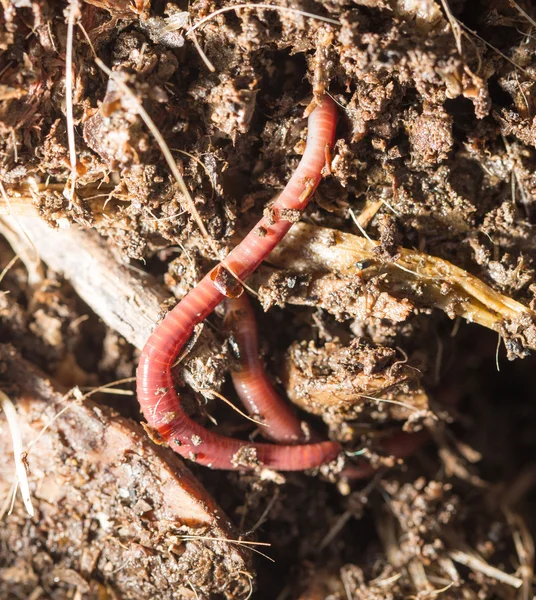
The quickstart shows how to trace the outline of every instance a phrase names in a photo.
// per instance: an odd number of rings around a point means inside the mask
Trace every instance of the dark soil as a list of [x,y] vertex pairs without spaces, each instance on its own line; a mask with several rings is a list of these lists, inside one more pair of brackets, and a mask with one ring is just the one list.
[[[187,492],[209,499],[203,535],[271,544],[251,547],[275,560],[219,542],[176,543],[178,532],[144,521],[151,496],[165,517],[167,501],[147,472],[155,460],[182,463],[132,432],[132,446],[144,452],[144,506],[106,497],[106,511],[116,522],[113,528],[84,495],[110,483],[115,471],[92,455],[60,429],[52,429],[51,453],[68,487],[59,510],[31,479],[39,512],[30,520],[19,500],[0,524],[0,597],[8,599],[200,598],[319,599],[532,599],[536,502],[536,431],[534,333],[536,242],[532,233],[536,212],[536,14],[530,0],[348,0],[273,2],[280,10],[257,7],[218,13],[188,35],[188,29],[218,9],[239,3],[214,1],[89,0],[78,2],[4,1],[0,32],[0,213],[11,216],[2,224],[1,269],[19,252],[21,260],[0,277],[0,383],[35,429],[36,413],[22,408],[32,395],[9,366],[15,355],[28,372],[51,378],[51,396],[76,385],[84,389],[134,375],[138,351],[109,326],[105,315],[58,273],[40,263],[23,235],[13,242],[13,223],[35,210],[50,226],[93,228],[133,272],[144,271],[179,300],[258,219],[289,178],[306,144],[304,110],[327,91],[341,107],[331,169],[302,218],[307,224],[379,240],[370,257],[347,270],[323,267],[314,255],[262,267],[252,281],[261,301],[256,303],[263,357],[270,375],[311,425],[344,444],[350,461],[367,460],[378,470],[373,479],[351,483],[329,473],[218,473],[189,464],[198,480]],[[209,360],[194,347],[176,377],[195,389],[186,393],[187,409],[224,433],[248,438],[255,426],[200,392],[209,386],[235,401],[227,372],[233,355],[219,308],[204,331],[215,356]],[[448,261],[504,296],[504,304],[523,311],[519,320],[497,310],[490,328],[467,322],[486,302],[465,298],[455,285],[411,271],[405,284],[389,275],[399,262],[403,248]],[[103,426],[141,419],[134,396],[94,396]],[[155,139],[140,116],[140,107],[150,116],[175,158],[209,238],[204,237]],[[67,26],[70,16],[75,19],[72,53],[74,142],[77,156],[73,196],[66,99]],[[402,462],[382,449],[382,440],[398,431],[431,432],[426,445]],[[8,495],[13,476],[9,443],[2,449],[2,493]],[[46,402],[42,386],[34,393],[41,406]],[[134,556],[111,550],[110,539]],[[95,56],[114,72],[112,78],[100,68]]]

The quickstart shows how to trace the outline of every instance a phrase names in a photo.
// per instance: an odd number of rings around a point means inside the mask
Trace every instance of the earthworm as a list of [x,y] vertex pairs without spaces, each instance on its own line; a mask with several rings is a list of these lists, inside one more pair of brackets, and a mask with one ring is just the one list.
[[[380,441],[378,446],[382,451],[399,459],[407,458],[413,454],[427,442],[430,438],[428,431],[423,431],[412,433],[408,433],[400,431]],[[350,480],[357,480],[372,477],[379,467],[375,467],[365,460],[360,460],[344,468],[340,473],[341,477]]]
[[[252,306],[246,295],[242,294],[239,298],[227,300],[227,310],[226,317],[236,343],[239,365],[231,371],[233,384],[238,395],[250,414],[261,417],[264,424],[260,433],[276,441],[289,443],[304,442],[317,439],[318,435],[313,432],[308,434],[290,407],[275,391],[265,371],[258,354],[258,330]],[[416,433],[397,432],[380,441],[379,446],[380,450],[399,459],[407,458],[422,446],[429,438],[428,431]],[[365,460],[359,460],[344,468],[340,475],[349,480],[357,480],[371,477],[378,469]]]
[[292,443],[309,441],[310,437],[288,404],[279,396],[269,380],[258,354],[258,331],[255,317],[252,306],[246,294],[242,294],[239,298],[227,300],[227,306],[226,319],[231,329],[236,346],[239,361],[237,367],[231,370],[231,375],[236,392],[250,414],[260,418],[264,425],[259,429],[262,435],[279,442]]
[[212,433],[191,419],[183,412],[178,395],[174,388],[171,369],[178,353],[191,336],[196,325],[203,321],[225,297],[239,296],[243,289],[238,282],[247,278],[267,256],[292,226],[296,211],[303,211],[321,179],[328,148],[333,146],[337,119],[335,105],[329,97],[324,96],[321,103],[311,113],[308,120],[308,132],[306,149],[293,175],[278,198],[257,225],[229,255],[203,278],[194,289],[185,296],[152,333],[141,353],[137,373],[137,395],[143,413],[150,427],[176,452],[203,465],[221,469],[250,469],[259,465],[286,471],[299,470],[315,467],[335,459],[342,449],[338,443],[329,441],[302,445],[285,445],[255,444]]

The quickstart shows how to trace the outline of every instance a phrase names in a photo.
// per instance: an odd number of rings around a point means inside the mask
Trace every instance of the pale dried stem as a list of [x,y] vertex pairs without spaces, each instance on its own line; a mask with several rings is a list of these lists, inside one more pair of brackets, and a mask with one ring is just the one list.
[[530,24],[531,26],[536,28],[536,21],[524,10],[522,8],[515,0],[510,0],[510,4],[519,11],[521,15],[525,17]]
[[[0,195],[0,215],[4,215],[16,217],[35,217],[39,215],[38,203],[41,198],[45,198],[47,194],[63,194],[64,184],[60,183],[39,184],[33,183],[8,186],[3,186],[5,194]],[[108,218],[113,216],[118,206],[122,204],[116,197],[112,197],[115,187],[108,184],[101,185],[91,184],[77,188],[77,196],[86,201],[85,206],[90,212],[94,223],[98,224],[105,220],[107,224],[113,226],[115,221]]]
[[173,156],[165,140],[156,125],[142,105],[141,101],[137,96],[123,80],[119,74],[114,72],[108,67],[97,57],[94,58],[95,62],[100,69],[105,72],[108,76],[119,88],[124,93],[132,100],[136,108],[138,114],[145,124],[153,136],[161,151],[183,195],[190,214],[195,221],[205,240],[213,252],[216,258],[219,256],[219,252],[213,240],[210,236],[198,211],[188,188]]
[[[379,243],[359,236],[298,222],[291,230],[267,260],[275,266],[309,274],[329,272],[350,277],[360,276],[366,281],[372,277],[382,276],[380,284],[386,291],[401,294],[421,305],[427,305],[441,309],[451,316],[457,315],[500,333],[504,321],[514,321],[525,315],[535,316],[532,311],[517,301],[497,292],[473,275],[443,259],[412,250],[399,248],[399,259],[390,263],[381,262],[374,250]],[[362,264],[370,265],[363,271],[359,269]]]
[[519,514],[515,513],[507,506],[503,506],[503,511],[507,519],[513,534],[514,543],[519,561],[519,566],[516,573],[523,579],[522,591],[520,600],[528,600],[533,597],[533,587],[535,556],[535,551],[534,540],[524,519]]
[[67,28],[66,53],[65,72],[65,100],[66,110],[67,132],[71,173],[70,189],[66,193],[66,197],[69,199],[71,208],[76,188],[77,166],[77,159],[75,137],[73,107],[73,51],[74,29],[75,21],[79,17],[80,11],[79,0],[70,0],[68,11]]
[[20,429],[18,423],[18,416],[14,404],[4,391],[0,390],[0,404],[6,417],[12,441],[15,466],[16,479],[19,487],[25,508],[30,516],[34,516],[34,511],[29,486],[28,478],[24,461],[23,444]]
[[460,550],[454,550],[449,552],[449,555],[452,560],[476,572],[480,572],[488,577],[517,589],[523,585],[523,580],[512,575],[506,573],[484,561],[484,560],[477,556]]
[[226,12],[232,11],[236,11],[244,9],[257,9],[273,10],[278,12],[287,13],[338,26],[342,24],[337,20],[307,12],[297,9],[289,7],[263,3],[245,3],[224,7],[215,11],[202,19],[191,27],[189,29],[186,33],[186,36],[190,36],[195,31],[217,16]]
[[356,220],[362,228],[366,228],[377,213],[383,204],[383,200],[376,200],[378,201],[367,202],[364,208],[358,216],[356,216]]

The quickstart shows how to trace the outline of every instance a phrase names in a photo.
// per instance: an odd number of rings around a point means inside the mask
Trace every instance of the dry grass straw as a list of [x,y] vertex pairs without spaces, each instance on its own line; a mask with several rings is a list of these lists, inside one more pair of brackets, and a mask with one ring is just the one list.
[[[6,417],[7,422],[12,441],[15,466],[15,472],[16,478],[11,488],[12,492],[8,497],[14,498],[17,488],[20,489],[23,502],[27,512],[30,516],[34,517],[34,510],[30,493],[27,470],[24,461],[25,453],[23,449],[22,437],[19,425],[17,411],[12,401],[3,390],[0,390],[0,404]],[[0,519],[4,516],[2,512]],[[5,507],[1,510],[5,511]]]
[[276,5],[265,3],[245,3],[243,4],[238,4],[221,8],[208,15],[189,28],[185,35],[189,36],[195,31],[217,16],[226,12],[248,9],[248,10],[257,9],[261,9],[272,10],[284,13],[287,13],[338,26],[342,25],[338,20],[325,17],[304,11],[289,7]]
[[74,27],[76,19],[80,16],[80,9],[79,0],[70,0],[68,9],[65,72],[65,98],[67,129],[68,144],[71,173],[70,189],[65,192],[71,207],[73,202],[76,189],[77,167],[77,156],[76,151],[73,106],[73,53]]

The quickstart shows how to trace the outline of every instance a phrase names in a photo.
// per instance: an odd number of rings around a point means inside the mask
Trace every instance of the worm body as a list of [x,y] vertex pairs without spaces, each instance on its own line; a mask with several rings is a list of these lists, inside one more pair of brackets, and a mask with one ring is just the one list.
[[260,430],[261,434],[278,442],[287,443],[308,442],[308,437],[300,422],[289,405],[279,396],[270,381],[264,369],[258,354],[258,333],[255,316],[250,302],[246,294],[242,294],[239,298],[227,300],[227,318],[237,345],[239,362],[238,367],[231,371],[234,387],[243,404],[251,415],[259,416],[264,425]]
[[176,356],[192,334],[195,326],[206,318],[226,296],[225,286],[219,285],[223,268],[236,279],[243,281],[256,269],[292,226],[292,221],[285,218],[285,211],[303,210],[312,196],[321,178],[327,149],[333,146],[336,123],[335,105],[329,97],[324,96],[322,102],[310,115],[306,149],[298,166],[285,188],[268,213],[228,256],[199,282],[166,317],[149,338],[141,354],[137,372],[137,393],[141,408],[148,423],[170,447],[183,456],[204,465],[221,469],[241,469],[254,468],[259,465],[281,470],[301,470],[321,465],[336,458],[341,450],[339,443],[331,442],[297,445],[285,445],[255,444],[214,434],[192,420],[183,412],[178,395],[174,388],[171,370]]
[[[383,452],[391,455],[399,459],[407,458],[413,454],[429,440],[429,435],[427,431],[423,431],[415,433],[408,433],[399,431],[379,442],[378,447]],[[359,461],[346,467],[341,473],[341,476],[350,480],[357,480],[372,477],[379,467],[375,467],[365,460],[359,460]]]
[[246,279],[262,262],[291,228],[293,221],[285,216],[287,211],[304,210],[315,191],[322,177],[322,171],[326,163],[326,148],[331,148],[334,142],[337,117],[334,102],[327,96],[323,96],[322,105],[315,108],[309,117],[307,142],[305,151],[296,170],[280,195],[268,211],[268,215],[264,216],[242,241],[230,253],[221,264],[240,280]]
[[[228,300],[226,317],[236,343],[239,361],[238,367],[231,370],[235,390],[250,414],[261,417],[264,425],[260,430],[261,434],[281,443],[302,443],[317,439],[318,435],[314,433],[308,435],[289,405],[275,391],[265,371],[258,354],[258,331],[252,306],[245,293],[237,298]],[[379,450],[400,459],[407,458],[422,446],[429,439],[428,432],[413,433],[397,432],[387,437],[379,442]],[[360,460],[345,467],[340,475],[349,480],[357,480],[370,477],[378,470],[366,460]]]

